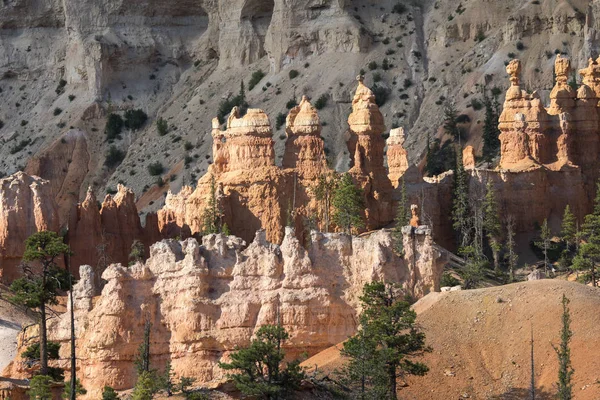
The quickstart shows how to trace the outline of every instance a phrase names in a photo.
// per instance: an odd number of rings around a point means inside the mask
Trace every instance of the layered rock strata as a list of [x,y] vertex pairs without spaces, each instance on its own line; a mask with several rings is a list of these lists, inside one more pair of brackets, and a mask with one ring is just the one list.
[[394,188],[399,186],[400,179],[404,174],[408,168],[408,163],[407,152],[404,148],[403,145],[405,141],[405,133],[403,128],[390,129],[390,135],[386,142],[387,146],[387,152],[388,176]]
[[[197,378],[199,384],[207,385],[221,380],[226,374],[216,366],[237,346],[246,346],[259,326],[280,322],[291,336],[283,345],[291,358],[305,351],[311,355],[344,340],[356,331],[359,296],[365,283],[382,279],[400,283],[408,293],[418,298],[433,290],[439,290],[439,281],[444,263],[443,254],[437,250],[425,226],[404,234],[405,258],[399,258],[392,250],[392,237],[389,231],[378,231],[364,237],[312,232],[308,251],[301,245],[291,228],[287,228],[285,238],[280,246],[267,242],[265,232],[261,230],[247,248],[242,240],[233,236],[213,235],[203,237],[201,246],[194,238],[183,241],[165,240],[152,246],[151,255],[145,264],[138,263],[128,268],[112,264],[101,276],[107,283],[96,299],[92,267],[82,267],[80,280],[74,290],[79,368],[79,376],[91,399],[107,384],[118,390],[133,387],[136,377],[133,361],[142,338],[145,320],[151,323],[151,361],[153,368],[162,369],[169,360],[176,375]],[[69,339],[68,313],[50,322],[51,339],[66,343]],[[17,358],[3,373],[17,378],[25,373],[21,359]],[[61,355],[67,360],[68,346],[62,346]]]

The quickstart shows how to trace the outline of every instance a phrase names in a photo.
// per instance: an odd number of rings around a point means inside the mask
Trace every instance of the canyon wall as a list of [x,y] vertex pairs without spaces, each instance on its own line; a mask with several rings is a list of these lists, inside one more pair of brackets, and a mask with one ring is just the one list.
[[[216,366],[237,346],[246,346],[259,326],[280,322],[291,336],[283,345],[291,358],[306,352],[311,355],[344,340],[356,331],[359,300],[364,284],[374,280],[384,280],[401,283],[407,294],[419,298],[431,291],[438,290],[445,256],[434,244],[428,228],[405,231],[403,242],[408,255],[401,259],[392,250],[392,236],[389,231],[381,230],[362,237],[312,232],[307,250],[301,245],[292,228],[287,228],[281,245],[270,244],[266,239],[265,231],[259,231],[249,246],[235,236],[209,235],[202,237],[202,244],[191,238],[184,241],[166,240],[151,246],[150,259],[127,268],[117,264],[110,265],[101,276],[106,282],[100,297],[95,297],[96,288],[93,268],[81,266],[81,279],[74,289],[79,377],[88,391],[88,398],[95,398],[106,384],[120,390],[132,387],[136,378],[133,360],[143,337],[145,320],[151,323],[151,365],[160,371],[169,359],[176,375],[197,378],[197,383],[210,386],[223,380],[225,373]],[[70,338],[68,312],[50,322],[50,339],[66,344]],[[22,377],[28,373],[22,359],[18,358],[3,372],[3,376]],[[62,364],[68,359],[68,345],[61,346]]]

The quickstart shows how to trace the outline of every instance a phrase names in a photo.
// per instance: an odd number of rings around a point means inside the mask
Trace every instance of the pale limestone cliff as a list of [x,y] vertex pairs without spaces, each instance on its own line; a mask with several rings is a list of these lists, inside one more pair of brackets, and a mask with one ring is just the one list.
[[[106,384],[119,390],[132,387],[135,381],[134,357],[142,339],[144,320],[151,322],[151,364],[160,370],[169,359],[176,375],[194,376],[203,385],[215,384],[226,376],[217,366],[237,346],[247,345],[258,326],[280,322],[290,334],[290,339],[283,344],[290,356],[296,356],[305,351],[312,355],[347,338],[356,331],[359,296],[365,283],[383,279],[400,283],[408,293],[418,298],[433,290],[439,290],[439,280],[444,262],[443,255],[436,249],[426,228],[405,233],[404,244],[409,257],[400,258],[393,253],[391,232],[378,231],[361,238],[338,234],[312,233],[309,249],[305,250],[296,238],[292,228],[288,228],[281,246],[266,242],[264,231],[258,232],[254,241],[242,251],[245,242],[233,236],[209,235],[204,237],[201,246],[194,238],[181,242],[168,240],[152,245],[151,256],[145,264],[138,263],[128,268],[112,264],[103,274],[106,284],[96,299],[92,267],[82,267],[80,280],[74,290],[80,379],[93,399]],[[69,337],[69,320],[66,314],[50,323],[51,340],[66,342]],[[17,378],[25,372],[18,357],[3,373]],[[68,345],[60,349],[66,355]]]

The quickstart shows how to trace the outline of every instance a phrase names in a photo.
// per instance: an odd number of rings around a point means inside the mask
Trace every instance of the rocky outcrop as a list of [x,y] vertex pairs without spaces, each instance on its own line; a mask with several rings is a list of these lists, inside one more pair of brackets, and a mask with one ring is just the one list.
[[21,171],[11,176],[0,180],[0,282],[9,283],[21,274],[18,267],[25,248],[25,241],[31,234],[45,230],[59,232],[58,208],[54,200],[51,184],[39,177],[27,175]]
[[[160,371],[169,360],[177,376],[190,376],[198,379],[197,384],[209,385],[224,379],[225,373],[216,366],[237,346],[246,346],[259,326],[280,322],[291,336],[283,345],[290,356],[296,356],[305,351],[311,355],[344,340],[356,331],[359,298],[364,284],[373,280],[386,280],[400,283],[409,294],[420,297],[433,290],[439,290],[439,281],[444,261],[431,240],[430,232],[424,228],[404,235],[404,246],[411,257],[399,258],[392,250],[392,237],[389,231],[377,231],[365,237],[353,237],[342,234],[312,233],[308,250],[302,246],[289,227],[281,246],[266,242],[265,231],[258,232],[253,242],[243,250],[244,242],[234,236],[210,235],[203,237],[201,246],[194,238],[183,241],[166,240],[151,247],[151,255],[145,264],[138,263],[128,268],[112,264],[101,276],[107,281],[100,297],[95,298],[91,267],[82,267],[81,278],[74,290],[78,354],[79,376],[91,399],[107,384],[118,390],[133,387],[136,377],[133,361],[143,335],[143,326],[146,320],[151,323],[151,364]],[[69,320],[66,314],[50,323],[51,340],[66,342],[69,338]],[[3,373],[8,376],[21,377],[23,365],[18,357]],[[61,346],[66,358],[69,346]]]
[[403,146],[405,139],[404,128],[396,128],[391,130],[390,131],[390,135],[387,141],[387,152],[388,176],[394,188],[398,187],[400,179],[404,174],[408,168],[408,163],[407,152]]
[[462,157],[463,165],[465,169],[474,169],[476,165],[476,160],[475,156],[474,149],[473,147],[469,145],[464,148],[462,152]]

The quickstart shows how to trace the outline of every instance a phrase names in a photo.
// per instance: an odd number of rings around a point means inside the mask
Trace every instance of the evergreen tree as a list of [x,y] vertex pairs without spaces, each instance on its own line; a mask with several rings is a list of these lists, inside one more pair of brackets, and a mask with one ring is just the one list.
[[51,388],[52,378],[46,375],[35,375],[30,381],[30,387],[28,393],[30,400],[53,400],[52,392]]
[[[360,387],[359,393],[367,395],[379,393],[377,397],[363,397],[368,398],[397,399],[397,389],[396,378],[406,374],[423,376],[428,372],[428,368],[425,364],[413,360],[414,357],[431,350],[425,345],[425,335],[415,325],[416,313],[410,308],[410,304],[405,301],[399,286],[376,281],[365,285],[363,294],[360,298],[363,310],[359,318],[360,328],[357,334],[344,343],[343,353],[349,360],[346,370],[350,377],[358,378],[353,382]],[[369,358],[365,353],[371,353]]]
[[319,202],[320,213],[324,230],[324,232],[328,232],[330,224],[331,224],[330,217],[332,198],[339,176],[334,172],[321,174],[317,179],[317,182],[313,190],[317,201]]
[[364,225],[362,215],[364,209],[362,195],[362,191],[354,185],[351,175],[349,173],[345,173],[338,182],[334,190],[332,198],[332,204],[334,211],[332,218],[333,222],[346,233],[350,234],[353,229],[361,229]]
[[210,191],[208,199],[208,203],[202,215],[203,227],[203,234],[206,235],[211,234],[215,234],[221,232],[221,219],[222,213],[219,206],[217,196],[217,188],[215,178],[211,174],[210,187]]
[[147,318],[144,325],[144,334],[142,343],[138,346],[138,353],[136,356],[134,363],[136,367],[139,376],[144,372],[150,372],[150,335],[151,323]]
[[139,240],[134,240],[131,246],[131,248],[129,256],[130,264],[133,264],[139,262],[144,262],[145,252],[145,248],[143,243]]
[[562,318],[561,341],[558,347],[553,346],[558,358],[559,365],[558,380],[557,384],[558,388],[558,399],[563,400],[572,400],[572,376],[574,372],[571,362],[570,349],[569,344],[573,334],[570,328],[571,321],[570,312],[568,306],[569,300],[563,293],[562,301],[563,311]]
[[142,371],[138,376],[132,395],[131,400],[152,400],[153,396],[157,391],[155,374],[149,371]]
[[597,266],[600,261],[600,182],[597,187],[597,191],[593,213],[585,216],[585,220],[580,233],[580,238],[581,242],[577,254],[573,260],[573,268],[578,271],[588,271],[593,286],[597,287],[596,270]]
[[499,263],[499,255],[501,248],[501,226],[498,214],[497,203],[496,204],[494,189],[492,181],[488,180],[486,187],[486,194],[483,207],[484,207],[484,216],[483,227],[493,256],[494,270],[497,274],[500,272]]
[[544,255],[544,269],[546,276],[548,269],[548,253],[551,244],[552,234],[548,224],[547,219],[544,219],[543,223],[541,227],[540,236],[540,241],[536,242],[537,246],[541,247]]
[[453,192],[453,199],[452,218],[453,226],[458,238],[458,245],[459,249],[469,246],[471,238],[472,223],[470,217],[470,209],[468,180],[468,176],[464,168],[462,157],[458,156],[456,159],[456,169]]
[[461,130],[458,126],[457,119],[458,113],[454,103],[450,101],[446,101],[444,105],[444,120],[443,127],[446,133],[453,137],[456,140],[463,139]]
[[485,109],[485,117],[482,135],[483,143],[482,155],[484,160],[490,161],[499,154],[500,146],[499,133],[500,135],[499,127],[499,102],[495,96],[488,96],[484,89],[483,97],[483,101]]
[[394,229],[392,233],[394,241],[394,247],[397,254],[402,255],[403,253],[403,240],[402,227],[409,225],[411,215],[405,182],[403,177],[401,180],[401,194],[400,199],[398,202],[396,214],[395,225]]
[[281,347],[282,342],[290,337],[281,326],[268,325],[260,327],[256,334],[256,339],[252,340],[248,348],[238,350],[231,354],[231,363],[219,363],[220,368],[231,371],[235,370],[239,372],[228,375],[242,393],[248,396],[260,396],[266,399],[284,399],[285,393],[297,388],[304,377],[304,373],[301,368],[299,360],[290,361],[282,369],[282,365],[285,355]]
[[160,378],[160,383],[161,389],[163,389],[166,393],[169,398],[173,393],[174,387],[172,376],[173,374],[172,372],[172,368],[170,360],[165,364],[165,369],[162,376]]
[[507,240],[506,244],[509,272],[509,278],[510,282],[514,282],[514,271],[517,267],[518,257],[515,250],[515,233],[514,218],[511,216],[509,216],[507,222]]
[[[87,394],[87,390],[83,387],[79,379],[76,379],[75,397],[77,397],[77,395],[83,395]],[[71,399],[72,397],[72,390],[70,385],[69,384],[65,384],[64,393],[63,391],[62,398],[65,399]]]
[[[57,298],[59,291],[69,289],[69,273],[57,265],[59,258],[70,253],[69,248],[55,232],[41,231],[32,235],[26,240],[24,253],[22,259],[24,263],[23,268],[24,276],[15,280],[11,286],[14,295],[12,300],[29,308],[39,308],[40,314],[40,375],[45,375],[49,374],[48,361],[48,344],[46,323],[47,319],[46,310],[47,305],[57,304]],[[33,261],[41,266],[41,270],[28,264]]]
[[561,265],[565,268],[569,267],[572,263],[577,237],[577,230],[576,221],[575,217],[571,211],[569,205],[567,205],[564,210],[562,222],[561,227],[561,238],[565,245],[565,248],[561,256]]
[[118,400],[119,398],[116,391],[113,388],[109,386],[104,386],[102,394],[102,400]]

